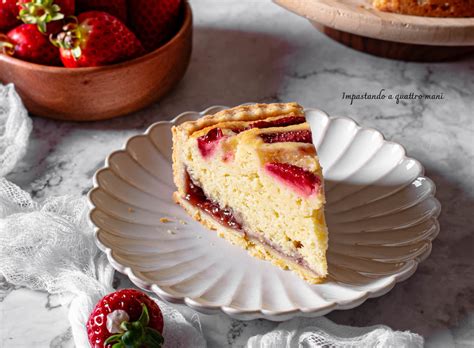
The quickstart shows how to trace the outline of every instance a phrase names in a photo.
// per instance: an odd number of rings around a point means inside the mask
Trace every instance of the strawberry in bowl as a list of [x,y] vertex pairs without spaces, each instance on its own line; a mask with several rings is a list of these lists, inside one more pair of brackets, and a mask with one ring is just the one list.
[[123,289],[107,295],[98,302],[91,314],[87,323],[87,331],[89,342],[92,348],[150,348],[161,347],[164,341],[162,334],[164,325],[162,312],[157,304],[148,296],[142,292],[134,289]]
[[152,51],[161,45],[172,37],[176,31],[179,25],[180,10],[182,4],[181,0],[135,0],[131,3],[130,10],[130,21],[131,27],[142,42],[147,51]]
[[[192,47],[192,12],[188,2],[181,0],[133,1],[121,0],[114,1],[98,0],[2,0],[0,4],[0,27],[4,34],[0,38],[0,74],[3,83],[13,83],[29,112],[37,116],[72,121],[103,120],[128,114],[139,110],[161,99],[181,80],[189,64]],[[24,51],[30,41],[34,43],[32,52]],[[17,33],[14,41],[7,33]],[[26,24],[30,26],[19,28]]]
[[51,44],[46,36],[43,35],[38,29],[36,25],[30,24],[23,24],[7,32],[7,35],[1,34],[0,37],[0,46],[4,53],[22,60],[38,64],[59,66],[61,62],[58,53],[58,49]]
[[126,24],[128,23],[128,17],[127,0],[116,0],[112,1],[108,0],[77,0],[76,3],[78,9],[78,13],[81,13],[91,11],[99,11],[106,12],[114,16]]
[[97,11],[89,11],[82,14],[72,22],[64,26],[63,30],[52,42],[60,48],[61,59],[65,67],[87,67],[100,66],[123,61],[138,57],[144,53],[144,49],[141,43],[135,35],[117,18],[105,12]]
[[10,29],[16,25],[21,23],[18,18],[18,7],[17,0],[4,0],[0,2],[0,30],[5,31]]

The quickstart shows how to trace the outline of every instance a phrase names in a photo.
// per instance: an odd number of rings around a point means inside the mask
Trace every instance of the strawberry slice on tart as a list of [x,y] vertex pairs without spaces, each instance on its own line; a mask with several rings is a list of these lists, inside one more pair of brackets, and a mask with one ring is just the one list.
[[296,103],[247,105],[225,110],[198,120],[185,122],[173,128],[173,164],[174,180],[177,187],[174,198],[193,217],[207,227],[216,230],[220,236],[248,250],[251,255],[271,261],[282,268],[292,270],[310,283],[322,282],[327,274],[326,250],[328,243],[328,237],[324,214],[325,197],[321,167],[312,141],[311,130],[306,122],[303,109]]

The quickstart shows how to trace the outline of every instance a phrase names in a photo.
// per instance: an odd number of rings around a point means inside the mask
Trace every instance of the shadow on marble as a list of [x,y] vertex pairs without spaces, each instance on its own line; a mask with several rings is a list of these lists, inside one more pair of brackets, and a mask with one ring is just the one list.
[[362,305],[352,310],[331,312],[327,317],[339,324],[362,326],[384,324],[398,330],[411,330],[427,337],[439,330],[451,329],[459,325],[469,314],[474,312],[474,274],[472,270],[474,243],[474,197],[473,192],[466,191],[441,173],[426,167],[426,174],[436,183],[437,189],[436,197],[441,201],[442,211],[439,218],[441,230],[437,238],[434,242],[432,252],[428,259],[421,263],[415,274],[407,280],[396,285],[392,291],[382,297],[369,300]]

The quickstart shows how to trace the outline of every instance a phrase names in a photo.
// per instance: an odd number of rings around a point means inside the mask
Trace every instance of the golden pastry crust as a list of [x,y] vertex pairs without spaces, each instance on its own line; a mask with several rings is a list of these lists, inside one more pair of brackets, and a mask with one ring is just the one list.
[[474,17],[474,0],[374,0],[373,3],[374,7],[382,11],[391,12],[409,15],[433,17]]
[[260,104],[242,105],[232,108],[223,110],[212,115],[207,115],[195,121],[189,121],[181,124],[175,127],[180,131],[182,131],[189,135],[196,131],[200,130],[209,126],[215,125],[221,122],[238,121],[253,121],[274,116],[293,115],[303,115],[303,109],[298,103],[274,103],[270,104]]

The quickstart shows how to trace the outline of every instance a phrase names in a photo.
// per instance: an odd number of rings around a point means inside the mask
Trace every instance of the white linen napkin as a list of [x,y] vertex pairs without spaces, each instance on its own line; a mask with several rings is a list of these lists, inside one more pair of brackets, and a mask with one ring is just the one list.
[[[0,272],[10,283],[59,295],[64,305],[69,306],[69,317],[76,347],[89,348],[85,326],[87,319],[95,304],[101,297],[112,291],[113,270],[103,253],[98,250],[93,239],[93,231],[87,220],[88,207],[85,199],[71,196],[52,197],[40,202],[35,202],[28,193],[4,178],[25,154],[32,123],[12,85],[0,86]],[[298,318],[282,323],[274,330],[268,333],[251,337],[246,345],[250,348],[323,347],[423,347],[423,338],[417,334],[393,331],[385,326],[358,328],[337,325],[324,318]],[[164,333],[165,347],[206,347],[197,313],[193,313],[192,320],[188,321],[178,310],[154,298],[163,312],[165,324]]]

